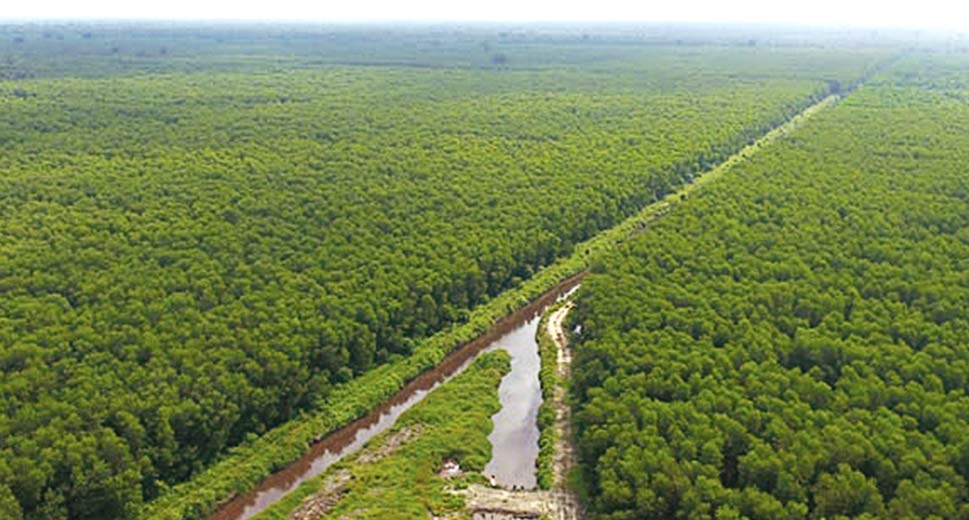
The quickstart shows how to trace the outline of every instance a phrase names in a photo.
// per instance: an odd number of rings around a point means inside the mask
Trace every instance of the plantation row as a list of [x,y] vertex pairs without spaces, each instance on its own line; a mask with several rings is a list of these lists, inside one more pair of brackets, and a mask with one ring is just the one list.
[[916,54],[730,173],[726,179],[701,192],[593,270],[579,294],[574,319],[582,325],[573,371],[579,451],[592,519],[687,518],[963,518],[969,515],[969,315],[969,177],[969,113],[966,57]]
[[[149,75],[130,70],[107,78],[22,79],[0,83],[0,368],[0,500],[12,518],[134,518],[146,502],[169,493],[170,485],[189,481],[156,511],[196,517],[297,454],[306,441],[358,415],[455,344],[435,341],[420,359],[388,369],[400,377],[351,385],[377,366],[409,356],[431,334],[469,319],[473,308],[516,286],[596,232],[609,227],[831,90],[855,82],[880,54],[803,49],[713,51],[708,55],[658,47],[643,51],[671,69],[654,74],[605,65],[498,71],[372,67],[302,67],[292,70],[246,64],[247,72],[219,72],[221,62],[242,59],[205,48],[186,73]],[[270,449],[255,450],[257,436],[317,408],[326,411],[303,426],[290,424]],[[232,472],[199,473],[239,445]],[[62,57],[13,51],[40,63]],[[270,61],[274,54],[252,49],[253,55]]]

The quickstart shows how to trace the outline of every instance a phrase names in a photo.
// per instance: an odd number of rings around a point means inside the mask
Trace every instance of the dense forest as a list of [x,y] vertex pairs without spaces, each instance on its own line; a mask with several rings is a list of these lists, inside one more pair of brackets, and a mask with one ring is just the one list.
[[495,43],[475,31],[426,44],[381,31],[288,33],[259,27],[185,28],[66,24],[1,27],[0,65],[0,278],[0,509],[11,518],[133,518],[143,504],[199,472],[231,447],[315,407],[334,386],[412,352],[422,338],[467,318],[470,309],[528,278],[578,242],[628,216],[820,97],[855,83],[889,54],[882,49],[782,46],[589,42],[582,36],[494,36]]
[[574,320],[582,326],[573,375],[582,477],[593,518],[613,520],[683,518],[969,518],[969,231],[969,62],[965,55],[915,53],[729,174],[729,179],[708,187],[598,266],[581,288]]

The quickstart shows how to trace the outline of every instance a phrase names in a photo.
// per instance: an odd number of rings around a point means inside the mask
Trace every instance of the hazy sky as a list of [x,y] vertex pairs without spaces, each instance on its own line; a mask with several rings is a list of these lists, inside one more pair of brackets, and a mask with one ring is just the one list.
[[429,0],[282,0],[261,1],[239,0],[4,0],[0,18],[142,18],[165,19],[255,19],[337,21],[437,21],[448,20],[471,21],[686,21],[709,22],[790,22],[808,24],[875,26],[915,26],[969,29],[969,0],[804,0],[796,2],[785,0]]

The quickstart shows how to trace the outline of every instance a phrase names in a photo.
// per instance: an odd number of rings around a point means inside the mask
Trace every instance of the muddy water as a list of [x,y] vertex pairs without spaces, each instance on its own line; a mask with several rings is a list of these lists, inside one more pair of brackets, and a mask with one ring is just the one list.
[[[538,318],[547,306],[574,289],[584,277],[584,272],[568,279],[515,313],[500,320],[491,330],[453,352],[438,366],[422,374],[408,384],[390,400],[369,414],[324,437],[313,445],[307,454],[286,468],[270,476],[253,491],[234,497],[207,520],[243,520],[251,518],[264,510],[307,480],[319,475],[336,462],[357,451],[372,438],[393,426],[401,414],[423,399],[431,390],[462,372],[481,353],[501,346],[520,343],[509,338],[521,338],[519,331],[530,328],[530,332],[524,332],[532,338],[532,347],[537,361],[537,347],[533,341]],[[502,460],[515,452],[510,448],[502,448]],[[533,486],[535,456],[530,459]],[[512,352],[512,373],[515,373],[515,352]],[[535,452],[537,456],[537,428],[535,434]],[[501,398],[503,410],[507,399]],[[518,365],[527,368],[531,362]],[[530,421],[535,427],[535,416]],[[512,446],[511,441],[501,446]],[[522,351],[527,350],[527,346],[522,346]],[[516,401],[511,396],[508,401]],[[537,370],[534,377],[537,383]]]

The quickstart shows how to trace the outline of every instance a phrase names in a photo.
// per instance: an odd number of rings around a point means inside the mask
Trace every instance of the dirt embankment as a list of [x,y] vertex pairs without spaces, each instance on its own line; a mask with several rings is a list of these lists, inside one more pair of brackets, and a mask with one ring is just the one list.
[[565,489],[569,473],[575,465],[575,455],[571,440],[571,412],[567,398],[567,392],[564,382],[570,381],[572,356],[568,343],[568,332],[565,328],[565,318],[574,305],[570,302],[554,312],[547,321],[547,333],[553,340],[557,347],[557,374],[559,383],[553,391],[553,404],[556,414],[555,426],[556,430],[556,444],[552,467],[553,479],[553,489]]

